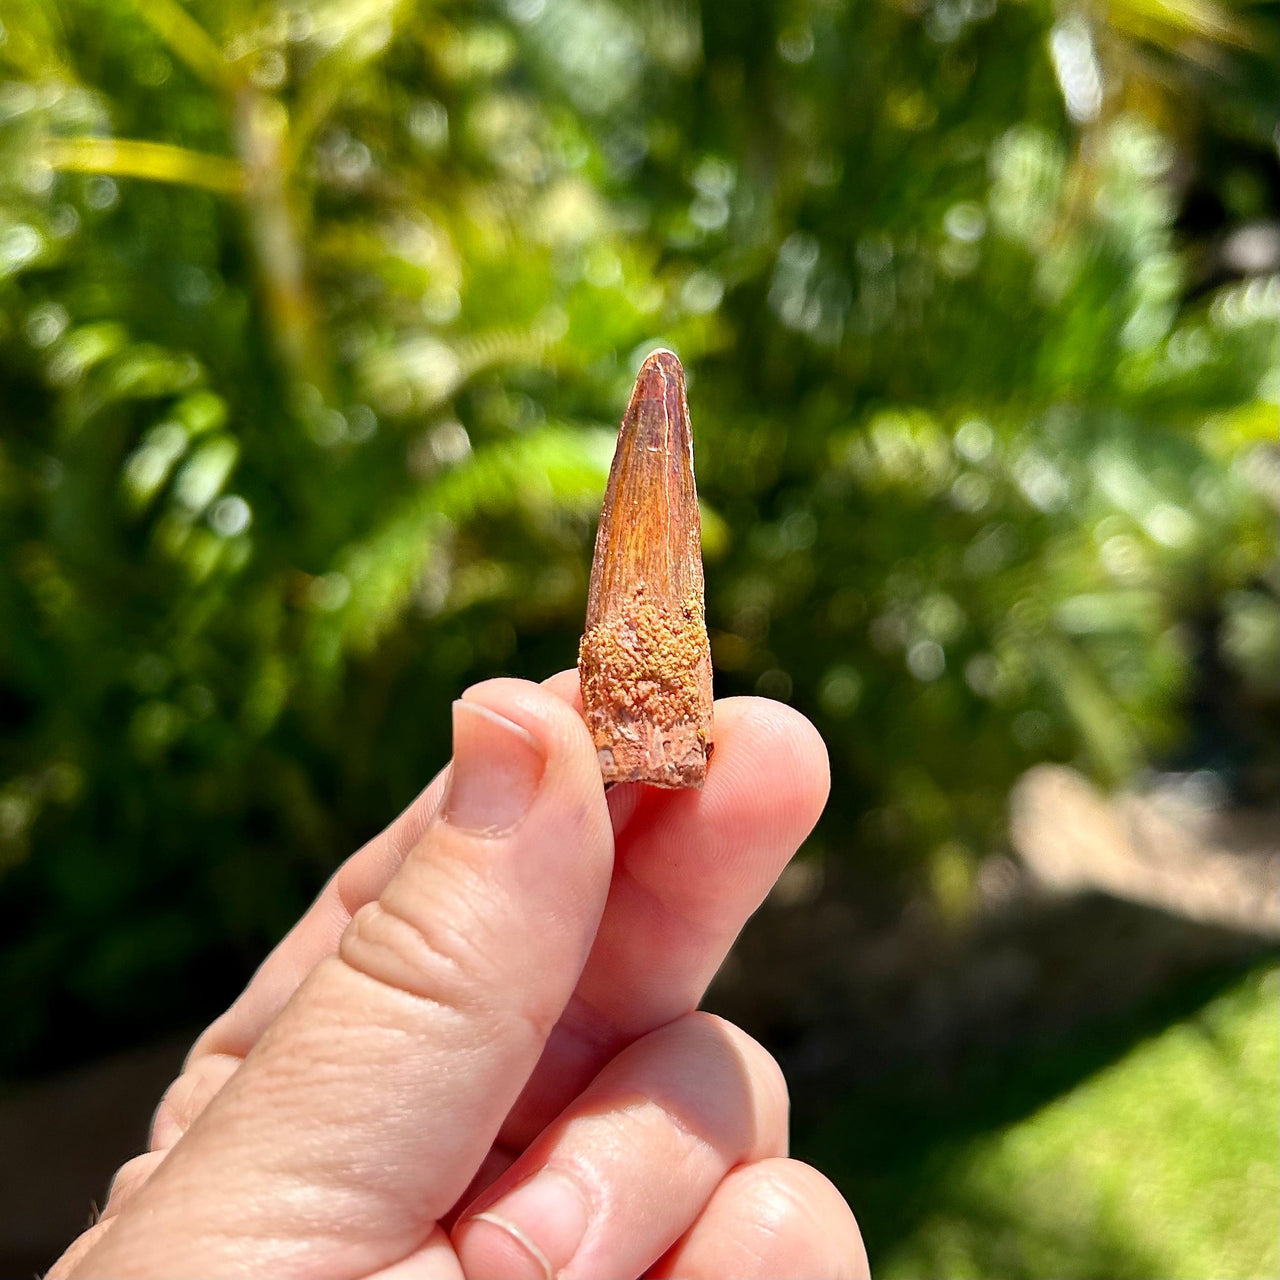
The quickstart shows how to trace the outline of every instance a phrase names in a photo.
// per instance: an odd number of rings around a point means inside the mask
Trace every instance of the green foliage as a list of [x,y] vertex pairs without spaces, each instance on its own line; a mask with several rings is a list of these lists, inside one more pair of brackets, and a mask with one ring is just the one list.
[[[1115,6],[1114,28],[1035,5],[832,3],[713,6],[514,0],[507,7],[347,0],[307,5],[179,0],[5,0],[0,5],[0,548],[0,874],[18,922],[0,954],[0,984],[15,991],[0,1062],[45,1047],[63,1010],[92,1011],[121,1030],[187,1009],[215,957],[244,965],[289,921],[325,870],[414,793],[447,753],[445,706],[464,683],[503,670],[539,677],[572,663],[612,426],[643,352],[664,341],[687,360],[708,532],[709,614],[721,689],[787,697],[816,717],[832,748],[837,786],[822,842],[859,848],[893,878],[990,846],[1010,780],[1035,759],[1074,758],[1113,780],[1178,742],[1198,620],[1230,615],[1232,661],[1264,682],[1275,613],[1273,475],[1276,280],[1243,278],[1206,292],[1176,226],[1178,177],[1220,135],[1246,159],[1220,179],[1230,221],[1267,212],[1256,155],[1275,114],[1257,70],[1274,46],[1274,14],[1237,19],[1210,6]],[[1214,45],[1222,80],[1170,52],[1178,23]],[[1228,96],[1235,110],[1187,119],[1168,111],[1167,85],[1196,102]]]

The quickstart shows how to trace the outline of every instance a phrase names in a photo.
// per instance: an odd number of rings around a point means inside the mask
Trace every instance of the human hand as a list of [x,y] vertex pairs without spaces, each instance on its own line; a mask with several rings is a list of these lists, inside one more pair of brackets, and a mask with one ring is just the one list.
[[202,1034],[155,1114],[149,1150],[118,1171],[101,1218],[57,1261],[49,1280],[86,1276],[584,1277],[866,1277],[868,1268],[855,1220],[838,1192],[817,1171],[787,1158],[787,1090],[776,1063],[740,1029],[694,1008],[733,940],[817,818],[829,788],[825,749],[810,724],[783,704],[736,698],[716,704],[716,758],[701,793],[618,787],[605,799],[593,743],[580,717],[576,673],[566,672],[541,686],[504,678],[472,687],[453,708],[454,761],[388,829],[345,862],[232,1007]]

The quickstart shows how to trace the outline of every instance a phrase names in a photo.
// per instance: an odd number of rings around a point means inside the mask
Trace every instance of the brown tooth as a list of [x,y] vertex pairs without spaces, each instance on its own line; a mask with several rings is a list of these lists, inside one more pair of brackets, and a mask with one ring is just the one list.
[[585,719],[594,739],[605,783],[641,781],[669,788],[702,787],[712,743],[712,688],[710,650],[705,624],[700,522],[693,469],[692,441],[683,370],[675,354],[660,349],[642,364],[620,428],[597,536],[579,662]]

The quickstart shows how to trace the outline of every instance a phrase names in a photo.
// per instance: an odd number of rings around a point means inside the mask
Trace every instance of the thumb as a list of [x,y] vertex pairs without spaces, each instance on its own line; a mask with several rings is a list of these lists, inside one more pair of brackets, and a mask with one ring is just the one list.
[[454,756],[442,808],[378,900],[355,913],[336,954],[319,963],[233,1077],[82,1263],[76,1273],[121,1275],[366,1274],[412,1252],[465,1190],[530,1074],[585,962],[608,891],[613,839],[594,748],[582,721],[561,699],[527,682],[499,679],[473,688],[453,708]]

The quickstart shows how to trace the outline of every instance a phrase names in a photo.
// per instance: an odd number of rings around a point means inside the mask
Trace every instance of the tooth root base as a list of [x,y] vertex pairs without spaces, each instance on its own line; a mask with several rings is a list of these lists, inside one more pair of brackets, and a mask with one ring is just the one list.
[[588,628],[582,639],[579,661],[585,718],[596,745],[604,783],[639,781],[666,788],[701,788],[711,749],[712,694],[710,653],[700,601],[694,597],[674,608],[647,601],[641,589],[617,613]]
[[598,747],[602,777],[606,785],[624,782],[641,782],[672,789],[701,788],[705,779],[708,747],[696,725],[687,723],[662,727],[635,720],[629,724],[618,722],[593,727],[593,735]]

